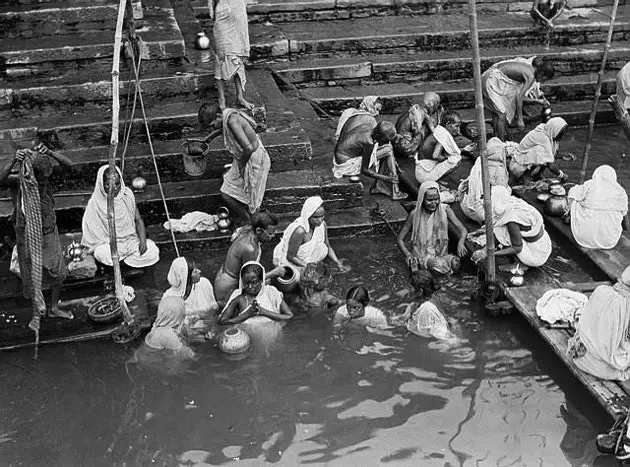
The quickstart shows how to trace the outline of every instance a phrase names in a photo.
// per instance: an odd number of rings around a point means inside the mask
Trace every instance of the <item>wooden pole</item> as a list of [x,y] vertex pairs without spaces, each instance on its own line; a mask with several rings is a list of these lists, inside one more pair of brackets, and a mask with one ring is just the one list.
[[585,181],[590,149],[591,149],[596,115],[601,93],[602,82],[608,55],[611,45],[612,38],[614,30],[614,24],[616,17],[619,1],[620,0],[615,0],[613,6],[608,32],[597,81],[594,99],[589,120],[589,130],[588,134],[578,182],[581,184]]
[[468,0],[469,12],[470,35],[473,54],[473,68],[475,99],[475,112],[477,124],[480,132],[479,149],[479,157],[481,158],[483,190],[484,196],[485,227],[486,231],[486,249],[487,253],[486,266],[487,279],[491,282],[496,281],[495,270],[494,239],[490,179],[489,175],[488,160],[488,155],[486,151],[486,136],[485,119],[482,94],[481,73],[481,61],[478,34],[476,6],[475,0]]
[[119,70],[122,39],[123,22],[125,14],[127,0],[120,0],[115,36],[112,72],[112,129],[109,154],[109,189],[107,195],[107,212],[110,243],[110,249],[113,265],[115,284],[115,292],[123,314],[125,323],[129,324],[133,322],[134,318],[127,306],[123,293],[123,289],[122,278],[117,247],[114,206],[114,186],[116,171],[116,155],[118,143],[119,123]]

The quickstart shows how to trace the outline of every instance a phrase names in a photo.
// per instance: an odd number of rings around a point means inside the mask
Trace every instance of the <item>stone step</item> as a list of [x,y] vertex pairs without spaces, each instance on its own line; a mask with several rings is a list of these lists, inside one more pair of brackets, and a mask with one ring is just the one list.
[[[432,82],[409,84],[346,86],[311,88],[303,89],[302,93],[329,113],[338,114],[348,107],[357,106],[365,95],[371,95],[380,96],[383,101],[383,112],[391,114],[401,113],[413,103],[418,101],[422,94],[428,91],[439,92],[444,108],[456,110],[474,107],[474,92],[472,80],[461,81],[444,83]],[[564,76],[543,83],[542,88],[546,96],[552,103],[568,101],[579,101],[593,96],[597,79],[596,72],[584,75]],[[609,71],[604,73],[602,91],[603,95],[609,95],[615,93],[615,83],[616,71]]]
[[[327,199],[330,210],[343,210],[362,206],[363,185],[343,179],[334,179],[330,167],[269,174],[263,206],[275,213],[299,213],[305,197],[319,195]],[[162,183],[171,218],[181,218],[185,213],[196,211],[214,213],[223,203],[219,190],[222,183],[221,179],[181,181]],[[79,231],[85,207],[91,195],[91,189],[81,192],[60,192],[55,194],[57,223],[61,232]],[[145,191],[136,195],[138,207],[147,225],[155,224],[160,226],[166,219],[158,185],[149,185]],[[0,202],[0,231],[10,232],[9,218],[12,212],[12,204],[10,199],[2,198]]]
[[[335,20],[378,16],[442,14],[447,13],[467,13],[467,0],[452,0],[448,1],[422,0],[306,0],[299,1],[284,0],[258,0],[248,4],[248,15],[250,23],[272,22],[309,21]],[[477,9],[479,13],[494,12],[528,12],[531,7],[531,2],[527,2],[504,0],[477,0]],[[574,9],[579,8],[610,5],[613,0],[572,0],[569,5]],[[190,0],[198,17],[204,20],[208,18],[207,2],[203,0]]]
[[[111,31],[115,30],[118,13],[119,2],[110,0],[99,4],[75,4],[71,2],[63,1],[47,4],[27,5],[8,5],[0,6],[0,28],[3,32],[3,38],[12,38],[55,37],[80,31],[84,32],[93,31]],[[140,21],[143,17],[142,6],[140,2],[134,2],[134,21]]]
[[[284,78],[300,88],[309,87],[393,83],[409,82],[446,81],[469,79],[473,75],[471,51],[455,50],[420,53],[360,55],[342,58],[319,58],[301,57],[273,65],[273,69]],[[556,71],[556,76],[580,74],[599,71],[603,50],[603,44],[587,44],[572,46],[555,46],[547,47],[542,45],[510,49],[500,48],[484,48],[481,65],[482,72],[496,62],[520,56],[524,57],[537,56],[552,62]],[[619,70],[627,61],[630,56],[630,44],[626,42],[616,42],[611,44],[606,66],[606,70]]]
[[[110,31],[90,32],[77,31],[56,38],[4,38],[0,43],[0,57],[3,63],[2,70],[2,78],[45,74],[54,69],[89,68],[94,72],[111,74],[111,60],[113,56],[114,30]],[[174,17],[171,8],[155,8],[146,11],[145,18],[147,25],[137,31],[141,44],[142,59],[146,61],[158,61],[181,60],[185,53],[184,42]]]
[[[251,57],[255,60],[266,60],[297,55],[332,56],[353,56],[359,53],[375,54],[417,52],[469,50],[469,16],[462,14],[427,16],[422,18],[407,16],[368,18],[330,21],[317,28],[309,21],[250,25]],[[497,13],[478,16],[479,39],[482,50],[486,48],[534,46],[546,43],[547,35],[540,29],[532,27],[532,20],[528,15],[519,13]],[[610,8],[605,7],[592,10],[588,18],[574,17],[558,20],[550,39],[550,46],[562,46],[605,42],[607,36]],[[630,36],[630,11],[621,8],[615,24],[614,41],[626,41]]]

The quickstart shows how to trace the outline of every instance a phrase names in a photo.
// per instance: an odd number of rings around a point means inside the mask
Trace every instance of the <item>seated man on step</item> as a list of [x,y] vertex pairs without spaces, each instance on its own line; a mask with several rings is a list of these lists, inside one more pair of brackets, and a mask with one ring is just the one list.
[[461,160],[461,151],[453,138],[460,134],[461,118],[457,112],[447,112],[444,116],[444,126],[438,125],[434,128],[433,133],[425,139],[417,155],[415,175],[418,183],[423,183],[427,181],[437,181],[457,166]]
[[[124,183],[120,169],[116,168],[116,172],[114,176],[114,209],[117,246],[119,259],[130,267],[141,268],[155,265],[159,260],[159,250],[156,244],[147,238],[145,225],[137,207],[134,194]],[[81,243],[86,246],[92,251],[96,260],[108,266],[113,265],[110,249],[110,241],[107,208],[107,196],[110,184],[109,166],[105,165],[99,168],[94,191],[86,207],[82,222],[82,238]]]
[[[406,199],[408,195],[399,191],[398,167],[395,160],[391,143],[397,136],[394,126],[391,122],[381,122],[377,124],[375,119],[369,115],[357,115],[348,119],[342,130],[334,150],[333,173],[336,178],[355,175],[361,173],[375,179],[369,192],[385,194],[396,200]],[[387,185],[387,183],[392,183],[391,192]]]
[[438,94],[433,92],[428,92],[423,95],[423,102],[420,104],[414,104],[404,113],[400,115],[395,125],[397,133],[399,136],[393,144],[395,155],[400,158],[404,157],[409,158],[415,157],[423,142],[433,131],[436,125],[440,125],[443,114],[443,108],[440,104],[440,98]]

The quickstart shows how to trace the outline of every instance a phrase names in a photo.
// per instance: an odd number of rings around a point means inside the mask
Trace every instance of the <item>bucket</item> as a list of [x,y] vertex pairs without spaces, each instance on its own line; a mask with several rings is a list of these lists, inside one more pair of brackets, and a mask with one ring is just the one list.
[[201,176],[205,173],[207,165],[206,155],[208,151],[208,145],[204,141],[198,140],[190,139],[183,143],[184,149],[182,154],[185,172],[191,176],[197,177]]
[[285,266],[283,275],[277,278],[277,289],[284,293],[289,293],[296,289],[299,282],[299,271],[289,266]]

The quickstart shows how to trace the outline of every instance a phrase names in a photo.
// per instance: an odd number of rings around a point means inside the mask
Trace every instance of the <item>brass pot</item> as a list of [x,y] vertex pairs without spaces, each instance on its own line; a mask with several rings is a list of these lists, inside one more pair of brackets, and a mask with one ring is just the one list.
[[562,217],[568,209],[568,200],[566,195],[556,195],[552,194],[547,200],[544,205],[544,211],[549,215],[558,217]]

